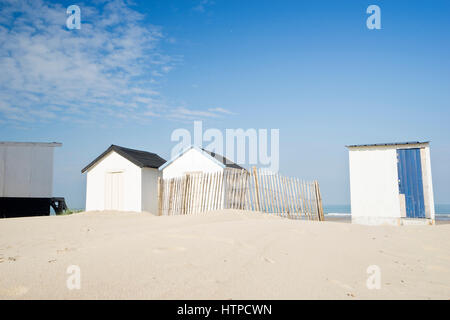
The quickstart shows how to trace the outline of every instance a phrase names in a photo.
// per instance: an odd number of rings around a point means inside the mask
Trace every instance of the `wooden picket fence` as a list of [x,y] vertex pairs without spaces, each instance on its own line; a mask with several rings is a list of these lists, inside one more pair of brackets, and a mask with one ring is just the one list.
[[158,178],[158,187],[159,215],[171,215],[190,214],[223,209],[237,209],[264,212],[294,219],[324,220],[322,202],[318,181],[305,181],[291,177],[287,177],[268,171],[254,168],[250,171],[226,168],[223,172],[209,173],[191,173],[179,178],[165,179]]

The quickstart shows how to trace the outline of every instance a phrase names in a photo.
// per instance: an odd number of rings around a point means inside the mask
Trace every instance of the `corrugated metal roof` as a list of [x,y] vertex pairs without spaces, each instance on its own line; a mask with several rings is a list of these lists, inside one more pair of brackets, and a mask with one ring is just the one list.
[[429,141],[419,142],[421,141],[411,141],[407,142],[400,142],[394,143],[396,142],[390,143],[386,143],[368,144],[350,145],[345,146],[348,148],[355,147],[363,147],[382,146],[390,146],[405,145],[418,144],[422,144],[429,143]]

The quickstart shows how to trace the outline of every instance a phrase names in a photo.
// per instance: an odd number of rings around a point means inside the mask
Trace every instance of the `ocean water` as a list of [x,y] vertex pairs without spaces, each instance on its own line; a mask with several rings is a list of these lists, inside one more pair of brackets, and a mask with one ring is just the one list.
[[[345,217],[350,216],[350,214],[351,210],[350,205],[324,205],[324,214],[330,216],[341,217]],[[450,204],[435,204],[436,221],[437,220],[450,220]]]

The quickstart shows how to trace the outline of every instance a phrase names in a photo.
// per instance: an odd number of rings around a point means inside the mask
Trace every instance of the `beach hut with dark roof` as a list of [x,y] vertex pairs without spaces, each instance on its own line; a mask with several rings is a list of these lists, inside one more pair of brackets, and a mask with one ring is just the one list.
[[157,189],[160,172],[158,168],[166,162],[166,161],[155,153],[127,148],[115,145],[111,145],[110,147],[80,171],[86,174],[87,178],[86,187],[86,211],[101,211],[105,210],[124,211],[145,212],[157,213],[158,209],[158,195]]
[[221,155],[196,146],[190,146],[182,151],[160,167],[160,172],[161,170],[163,179],[171,179],[185,176],[187,174],[222,172],[227,169],[235,169],[242,170],[243,168],[237,164]]

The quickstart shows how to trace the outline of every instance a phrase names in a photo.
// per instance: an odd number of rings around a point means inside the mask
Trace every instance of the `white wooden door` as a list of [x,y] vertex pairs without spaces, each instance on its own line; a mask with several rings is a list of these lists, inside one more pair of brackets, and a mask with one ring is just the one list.
[[117,211],[123,210],[123,172],[107,172],[105,178],[105,210],[119,210]]

